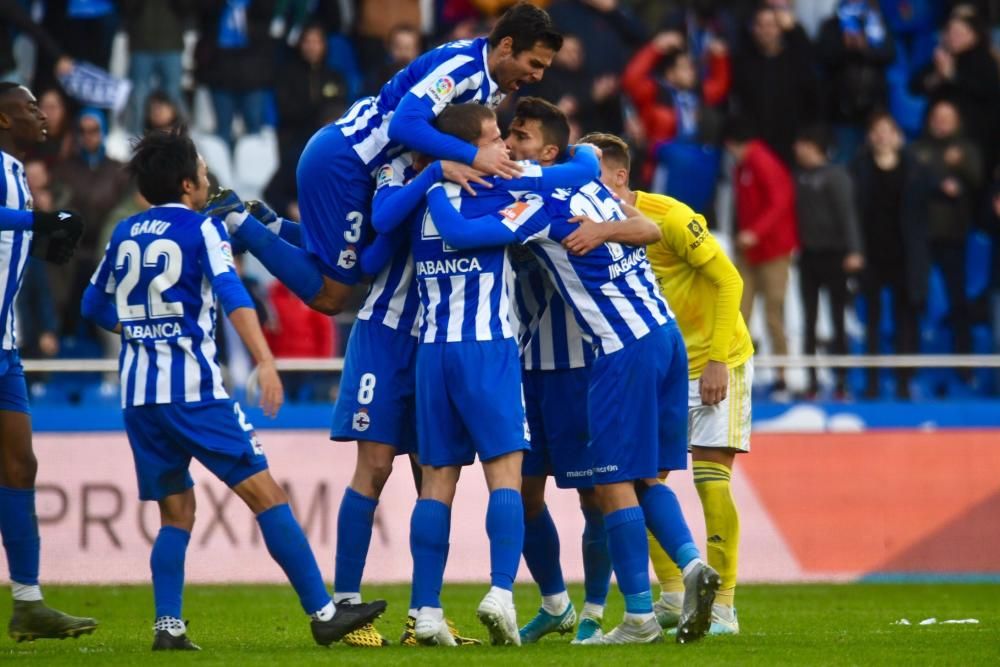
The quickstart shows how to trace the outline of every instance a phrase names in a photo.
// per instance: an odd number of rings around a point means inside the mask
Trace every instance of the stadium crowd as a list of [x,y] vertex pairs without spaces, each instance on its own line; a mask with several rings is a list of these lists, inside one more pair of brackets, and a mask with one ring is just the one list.
[[[571,118],[572,140],[593,131],[616,133],[628,141],[638,164],[632,173],[639,186],[680,199],[705,215],[721,240],[728,238],[745,284],[742,312],[749,323],[756,296],[763,299],[762,350],[832,353],[989,352],[1000,349],[1000,108],[1000,6],[991,1],[866,0],[734,1],[555,0],[541,3],[567,38],[543,81],[518,92],[553,100]],[[48,118],[49,138],[25,166],[36,210],[73,208],[90,222],[70,268],[52,270],[33,259],[18,306],[24,357],[87,357],[116,354],[115,343],[79,316],[79,301],[116,221],[146,206],[122,168],[130,137],[148,128],[188,124],[217,179],[297,220],[295,165],[310,135],[434,44],[483,34],[510,2],[503,0],[438,0],[428,16],[419,0],[211,0],[72,0],[39,2],[0,0],[0,79],[31,83]],[[276,356],[329,357],[342,353],[342,330],[248,266],[245,275]],[[920,372],[925,382],[915,383],[912,370],[833,375],[828,388],[814,372],[801,388],[806,397],[895,394],[957,392],[964,395],[1000,391],[988,373]],[[86,106],[59,85],[80,63],[91,63],[131,81],[131,96],[120,114]],[[320,377],[301,380],[290,397],[328,399],[332,388]],[[78,400],[94,387],[71,387],[56,399]],[[779,371],[769,389],[777,399],[789,394]],[[54,390],[42,378],[32,387],[37,399]],[[232,367],[239,367],[240,349],[232,344],[226,352]],[[821,316],[819,293],[826,292],[830,314]],[[501,128],[513,112],[513,103],[501,107]],[[255,169],[257,180],[237,175]]]

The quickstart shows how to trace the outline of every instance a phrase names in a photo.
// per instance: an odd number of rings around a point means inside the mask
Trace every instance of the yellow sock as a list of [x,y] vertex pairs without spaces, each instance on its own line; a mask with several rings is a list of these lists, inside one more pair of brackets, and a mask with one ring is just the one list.
[[729,606],[733,606],[737,575],[739,536],[739,519],[730,484],[731,470],[723,464],[704,461],[693,461],[693,469],[695,486],[701,500],[705,517],[707,540],[707,561],[721,576],[721,586],[716,596],[716,603]]

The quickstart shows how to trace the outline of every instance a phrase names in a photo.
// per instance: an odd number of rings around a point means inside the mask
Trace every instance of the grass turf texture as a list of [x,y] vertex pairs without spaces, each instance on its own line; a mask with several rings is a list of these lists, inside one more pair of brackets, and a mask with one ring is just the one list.
[[[1000,649],[1000,584],[870,584],[840,585],[776,585],[742,586],[736,595],[743,633],[737,637],[712,637],[691,645],[676,645],[670,636],[660,646],[586,647],[568,645],[571,636],[550,635],[536,645],[514,648],[480,647],[434,648],[393,646],[383,649],[365,649],[336,645],[327,650],[313,644],[306,620],[288,586],[189,586],[185,595],[185,616],[191,619],[190,637],[204,649],[199,654],[151,653],[152,595],[149,586],[109,587],[45,587],[46,598],[52,605],[75,614],[96,616],[102,623],[94,635],[76,639],[16,644],[5,636],[10,607],[0,613],[5,637],[0,642],[0,663],[125,665],[189,663],[208,664],[329,664],[331,660],[340,665],[467,664],[486,665],[600,665],[627,660],[636,665],[683,660],[684,665],[729,664],[999,664]],[[464,634],[486,639],[485,631],[475,618],[475,609],[487,585],[445,585],[443,601],[447,613]],[[376,626],[395,644],[401,633],[408,603],[409,586],[365,586],[366,597],[387,599],[390,607]],[[539,602],[534,587],[523,585],[515,591],[520,624],[531,618]],[[918,621],[931,617],[946,619],[978,618],[980,624],[917,626]],[[605,620],[619,621],[622,611],[621,596],[613,589]],[[578,606],[583,595],[579,586],[573,586],[570,593]],[[900,618],[910,619],[912,626],[892,625]]]

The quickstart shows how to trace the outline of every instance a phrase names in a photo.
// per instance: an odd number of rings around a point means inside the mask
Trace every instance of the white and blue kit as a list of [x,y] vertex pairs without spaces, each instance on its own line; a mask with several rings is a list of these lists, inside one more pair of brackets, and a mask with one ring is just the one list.
[[581,330],[570,307],[558,292],[537,258],[527,248],[511,248],[515,277],[512,305],[517,322],[526,417],[530,433],[531,450],[525,454],[522,469],[524,476],[553,476],[559,488],[590,488],[593,483],[588,442],[587,397],[590,375],[589,369],[594,357],[593,343]]
[[374,210],[377,217],[382,209],[402,222],[398,228],[380,235],[360,258],[366,273],[375,275],[349,336],[338,399],[335,406],[331,439],[341,441],[363,440],[392,445],[398,454],[416,454],[415,375],[419,304],[406,219],[415,214],[423,195],[407,203],[399,201],[395,195],[402,194],[403,186],[413,175],[409,154],[403,154],[379,170]]
[[0,151],[0,205],[5,209],[0,220],[0,409],[28,413],[29,409],[24,373],[16,343],[15,305],[30,251],[33,233],[30,229],[33,220],[30,213],[32,200],[22,163],[11,155]]
[[318,131],[304,149],[297,168],[298,200],[302,219],[304,248],[319,260],[321,271],[332,280],[353,285],[361,278],[360,256],[371,237],[370,219],[375,172],[409,148],[436,157],[472,164],[477,149],[470,144],[435,130],[430,124],[447,105],[473,102],[495,108],[504,97],[488,73],[487,60],[488,44],[485,38],[447,43],[422,55],[387,82],[377,96],[364,98],[355,103],[342,118]]
[[127,218],[118,224],[84,297],[84,314],[108,329],[121,324],[122,348],[119,361],[122,403],[126,429],[135,459],[140,499],[157,500],[183,491],[194,484],[188,470],[192,455],[230,487],[267,468],[266,459],[238,403],[230,399],[224,387],[215,344],[216,294],[227,312],[253,305],[235,270],[228,236],[223,224],[178,204],[167,204]]
[[583,256],[572,256],[560,243],[577,227],[567,219],[581,214],[611,224],[625,217],[609,191],[597,181],[580,188],[557,189],[542,196],[531,194],[493,215],[484,215],[472,223],[458,216],[439,193],[429,193],[429,205],[446,237],[465,247],[507,240],[530,244],[562,295],[572,307],[581,329],[595,341],[597,355],[592,366],[588,398],[589,422],[595,484],[604,484],[655,477],[659,471],[686,468],[686,355],[681,337],[669,308],[659,292],[643,249],[608,243]]

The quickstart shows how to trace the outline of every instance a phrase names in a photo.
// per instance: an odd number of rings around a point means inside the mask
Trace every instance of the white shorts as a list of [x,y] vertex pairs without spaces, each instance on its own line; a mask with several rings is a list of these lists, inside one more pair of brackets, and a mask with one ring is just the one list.
[[716,405],[708,406],[702,404],[698,379],[689,380],[688,405],[688,434],[689,446],[732,449],[742,452],[750,452],[751,410],[751,393],[754,371],[752,358],[737,367],[729,369],[729,384],[726,398]]

